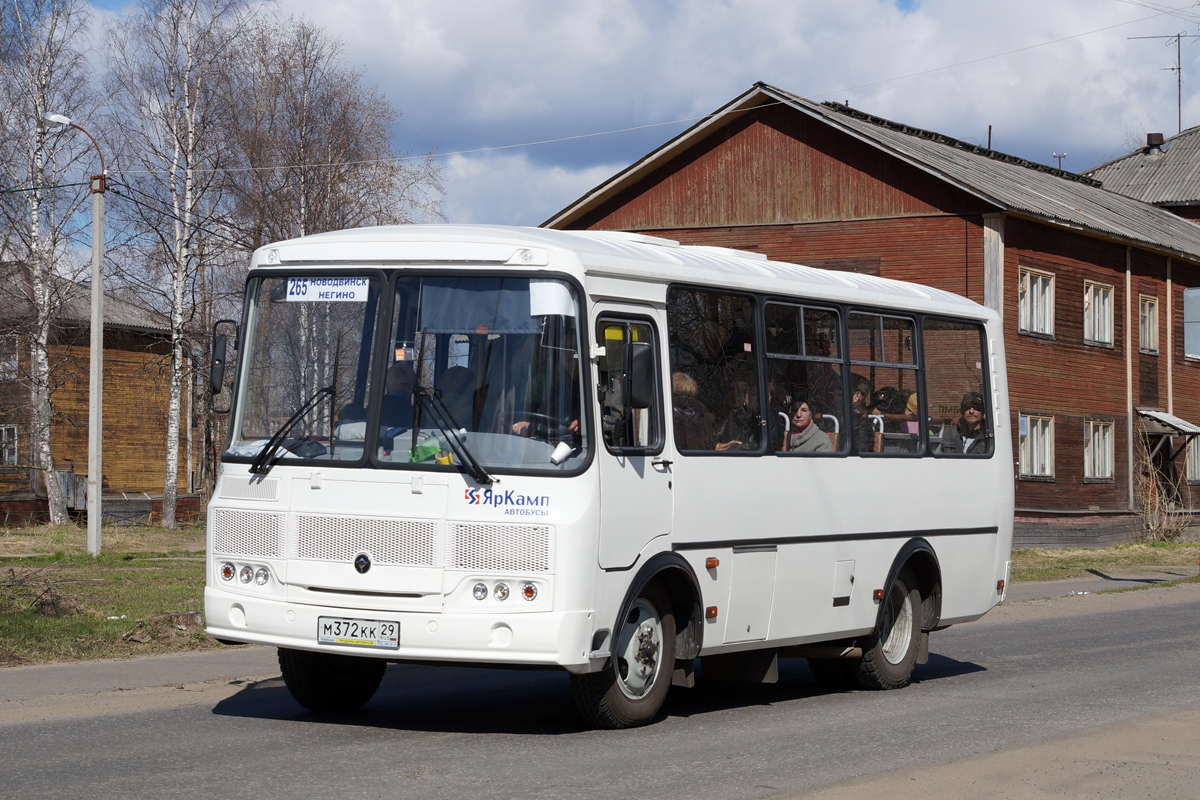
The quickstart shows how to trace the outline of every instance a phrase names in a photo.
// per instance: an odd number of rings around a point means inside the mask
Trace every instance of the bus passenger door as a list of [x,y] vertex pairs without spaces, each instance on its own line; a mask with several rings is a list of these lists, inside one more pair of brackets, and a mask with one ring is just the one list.
[[671,532],[673,516],[670,463],[662,457],[664,442],[663,399],[658,328],[650,317],[601,312],[597,325],[597,387],[599,432],[603,446],[598,449],[601,500],[599,561],[601,568],[624,568],[632,565],[648,541]]

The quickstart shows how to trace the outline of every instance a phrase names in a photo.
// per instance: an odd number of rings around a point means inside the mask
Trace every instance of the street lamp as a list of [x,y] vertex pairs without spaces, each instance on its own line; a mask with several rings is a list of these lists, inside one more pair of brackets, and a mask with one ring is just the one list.
[[102,268],[104,237],[104,200],[106,171],[102,154],[94,136],[62,114],[44,113],[42,119],[47,125],[47,130],[60,130],[64,127],[71,127],[84,133],[94,145],[100,160],[101,173],[90,177],[90,189],[92,197],[92,246],[89,399],[87,506],[87,546],[89,554],[96,556],[101,552],[102,473],[103,311],[104,300],[102,278]]

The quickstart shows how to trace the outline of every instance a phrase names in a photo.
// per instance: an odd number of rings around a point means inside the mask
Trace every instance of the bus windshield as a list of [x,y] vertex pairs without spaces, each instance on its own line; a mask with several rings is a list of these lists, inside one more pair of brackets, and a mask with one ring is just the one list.
[[255,471],[298,459],[360,463],[367,456],[371,467],[408,468],[415,463],[437,469],[466,469],[473,474],[499,469],[569,470],[584,463],[588,449],[578,329],[578,297],[564,281],[516,277],[399,274],[390,293],[374,278],[261,277],[252,287],[243,356],[247,361],[227,456],[256,458]]

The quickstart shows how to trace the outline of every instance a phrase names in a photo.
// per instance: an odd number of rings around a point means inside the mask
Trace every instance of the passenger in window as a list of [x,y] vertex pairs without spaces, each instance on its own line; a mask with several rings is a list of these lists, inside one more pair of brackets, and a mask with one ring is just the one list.
[[875,452],[875,433],[870,415],[871,411],[868,405],[869,400],[873,393],[871,382],[866,378],[858,374],[852,374],[851,378],[852,392],[852,421],[853,439],[857,452]]
[[828,434],[819,428],[813,419],[813,410],[809,403],[803,400],[793,401],[789,408],[789,415],[791,423],[786,440],[786,451],[791,452],[832,452],[833,448]]
[[672,376],[672,408],[676,446],[680,450],[702,450],[710,447],[712,426],[712,414],[698,398],[699,390],[697,383],[691,376],[683,372],[674,372]]
[[945,433],[939,452],[946,453],[984,454],[991,452],[991,434],[986,423],[986,405],[980,392],[970,391],[964,394],[960,406],[960,418],[954,430]]
[[438,379],[438,390],[443,403],[457,427],[472,430],[475,382],[475,375],[468,367],[456,366],[446,370]]
[[762,425],[758,410],[757,386],[748,379],[738,378],[733,381],[734,392],[732,413],[722,422],[716,433],[717,442],[714,449],[718,451],[743,450],[757,450]]

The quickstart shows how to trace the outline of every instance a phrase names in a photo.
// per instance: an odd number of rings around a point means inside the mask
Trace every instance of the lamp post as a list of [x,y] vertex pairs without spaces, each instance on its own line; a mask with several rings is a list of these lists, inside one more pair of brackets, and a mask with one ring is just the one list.
[[102,485],[102,464],[103,318],[104,299],[102,277],[102,267],[104,244],[104,200],[106,172],[102,153],[95,139],[83,128],[61,114],[47,113],[42,116],[48,130],[59,130],[64,127],[71,127],[84,133],[95,147],[100,160],[101,173],[90,177],[90,189],[92,197],[92,246],[89,393],[87,508],[87,546],[89,554],[96,556],[101,552]]

